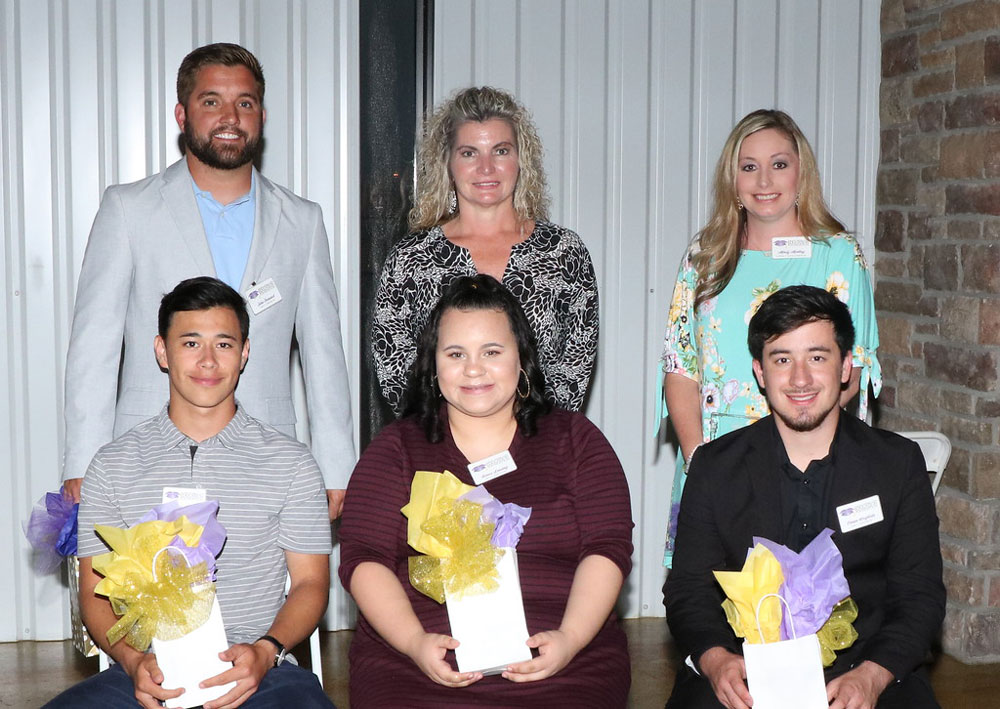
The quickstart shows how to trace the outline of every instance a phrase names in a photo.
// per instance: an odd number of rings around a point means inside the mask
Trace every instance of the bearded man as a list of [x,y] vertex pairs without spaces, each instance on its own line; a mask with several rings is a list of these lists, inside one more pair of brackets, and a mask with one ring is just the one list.
[[67,493],[78,500],[81,479],[98,448],[160,411],[169,392],[151,348],[160,298],[182,279],[213,275],[229,285],[246,298],[258,346],[240,379],[239,401],[246,413],[291,436],[296,435],[289,362],[295,336],[301,356],[313,453],[323,474],[331,520],[339,515],[347,480],[355,462],[348,381],[328,241],[320,207],[265,179],[254,166],[261,149],[265,81],[260,63],[251,52],[235,44],[219,43],[197,48],[184,58],[178,72],[175,118],[183,136],[184,157],[160,173],[132,184],[108,187],[93,225],[79,278],[65,380],[66,441],[63,476]]
[[848,307],[828,292],[811,286],[791,286],[770,295],[750,321],[748,335],[753,371],[772,413],[755,423],[700,447],[694,454],[680,509],[674,564],[664,587],[666,615],[673,636],[688,660],[680,670],[667,708],[749,709],[752,705],[740,643],[726,621],[721,592],[712,571],[740,571],[756,535],[800,551],[826,528],[833,529],[832,540],[842,555],[844,574],[860,613],[854,624],[859,636],[825,671],[830,709],[930,709],[938,706],[923,666],[944,617],[945,601],[937,519],[927,469],[917,444],[840,413],[840,397],[850,378],[854,330]]

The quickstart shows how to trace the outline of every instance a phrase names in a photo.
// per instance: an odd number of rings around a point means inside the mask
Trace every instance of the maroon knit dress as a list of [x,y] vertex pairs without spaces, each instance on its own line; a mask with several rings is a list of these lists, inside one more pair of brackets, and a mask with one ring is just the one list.
[[[559,628],[578,561],[595,553],[611,559],[627,577],[631,567],[631,515],[628,486],[619,461],[603,434],[582,415],[559,410],[538,419],[538,434],[529,438],[517,432],[509,449],[518,469],[484,484],[496,499],[533,508],[517,548],[519,573],[529,634]],[[464,688],[448,688],[430,681],[409,658],[390,647],[361,615],[350,651],[350,699],[352,709],[406,707],[593,707],[603,709],[625,706],[630,685],[630,665],[625,636],[613,612],[595,638],[558,674],[537,682],[514,683],[496,674]],[[406,518],[398,511],[407,503],[414,471],[449,471],[466,484],[474,484],[466,467],[469,462],[457,448],[446,425],[445,440],[431,445],[414,419],[406,419],[387,426],[363,453],[349,483],[340,534],[341,554],[340,579],[348,590],[355,567],[366,560],[381,563],[395,572],[426,632],[450,634],[446,608],[414,590],[407,577],[407,558],[416,552],[406,544]],[[456,668],[453,651],[445,658]]]

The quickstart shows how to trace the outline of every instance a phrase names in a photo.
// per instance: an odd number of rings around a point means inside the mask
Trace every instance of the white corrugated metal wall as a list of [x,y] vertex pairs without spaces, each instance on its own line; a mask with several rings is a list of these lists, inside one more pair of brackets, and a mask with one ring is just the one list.
[[[870,246],[874,227],[874,177],[878,154],[879,1],[870,0],[436,0],[433,90],[438,98],[469,83],[490,83],[512,89],[533,112],[546,146],[554,220],[577,230],[589,245],[600,278],[603,322],[598,370],[588,413],[610,437],[629,474],[635,519],[636,566],[622,602],[626,615],[661,615],[659,565],[673,458],[671,450],[652,441],[653,384],[667,300],[681,251],[706,214],[710,171],[732,122],[753,108],[775,105],[791,112],[819,152],[825,190],[837,214]],[[19,526],[34,500],[58,484],[62,437],[62,375],[76,280],[89,228],[105,185],[140,179],[177,159],[173,82],[178,62],[191,47],[212,41],[237,41],[257,52],[268,76],[265,174],[323,206],[340,288],[346,351],[358,353],[357,36],[357,3],[318,0],[0,0],[0,224],[3,231],[4,267],[0,274],[0,323],[6,336],[0,354],[0,481],[8,491],[0,506],[0,604],[13,611],[0,615],[0,641],[68,637],[63,584],[33,575]],[[352,621],[351,604],[335,582],[328,627],[343,627]],[[358,365],[350,356],[352,382]]]
[[871,255],[874,226],[874,180],[878,161],[879,11],[877,0],[435,0],[434,93],[438,99],[463,85],[489,84],[512,90],[533,113],[547,151],[546,164],[553,201],[553,220],[577,231],[590,248],[600,282],[602,323],[597,372],[587,412],[611,440],[627,472],[633,500],[635,563],[620,608],[628,616],[661,615],[662,549],[674,459],[672,448],[652,440],[656,366],[668,303],[681,253],[707,215],[712,169],[734,121],[758,107],[779,107],[789,112],[803,128],[818,153],[826,195],[837,215],[859,236]]
[[[0,357],[0,483],[7,492],[0,501],[0,601],[0,640],[69,638],[66,587],[58,577],[37,577],[31,570],[30,555],[19,526],[36,498],[59,485],[62,454],[62,379],[76,282],[90,227],[106,185],[141,179],[179,158],[174,117],[176,69],[184,55],[194,47],[214,41],[234,41],[249,47],[261,59],[267,80],[264,172],[273,180],[322,205],[341,296],[343,334],[348,353],[359,351],[357,252],[358,208],[357,112],[358,10],[355,2],[231,0],[0,0],[0,155],[4,265],[0,275],[0,321],[5,337]],[[353,618],[350,600],[335,581],[328,627],[347,627]],[[352,382],[357,380],[357,357],[349,357]]]

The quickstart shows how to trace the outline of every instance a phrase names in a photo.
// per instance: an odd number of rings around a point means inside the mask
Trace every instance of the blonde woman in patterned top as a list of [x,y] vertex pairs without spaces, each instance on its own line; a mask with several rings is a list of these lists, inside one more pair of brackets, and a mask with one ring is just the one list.
[[372,357],[384,396],[397,415],[402,411],[407,372],[415,358],[417,338],[444,289],[458,277],[488,273],[514,293],[532,326],[549,399],[563,409],[578,410],[582,407],[592,372],[598,337],[598,294],[593,265],[584,243],[574,232],[547,221],[548,204],[540,141],[527,112],[510,94],[487,86],[461,90],[435,110],[425,123],[418,156],[416,202],[408,218],[412,233],[403,238],[386,257],[377,293],[372,331]]
[[695,236],[682,261],[669,310],[662,359],[663,378],[660,417],[669,415],[680,444],[673,489],[664,564],[670,566],[677,518],[688,462],[697,446],[756,421],[769,413],[766,402],[754,380],[746,342],[748,321],[767,297],[784,286],[803,284],[826,288],[849,306],[857,335],[853,356],[853,375],[840,400],[844,406],[860,393],[857,414],[866,417],[868,383],[877,397],[882,385],[877,355],[878,337],[870,275],[859,245],[827,208],[822,195],[815,157],[802,131],[788,115],[778,110],[757,110],[744,117],[729,134],[715,171],[713,212],[706,226]]

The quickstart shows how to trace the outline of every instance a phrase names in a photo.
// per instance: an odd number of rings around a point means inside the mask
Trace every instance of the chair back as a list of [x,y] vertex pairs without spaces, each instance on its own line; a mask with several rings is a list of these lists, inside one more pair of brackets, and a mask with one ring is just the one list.
[[932,491],[936,495],[944,471],[951,456],[952,446],[948,437],[937,431],[917,431],[915,432],[903,432],[899,434],[917,443],[920,448],[924,458],[928,472],[932,474]]

